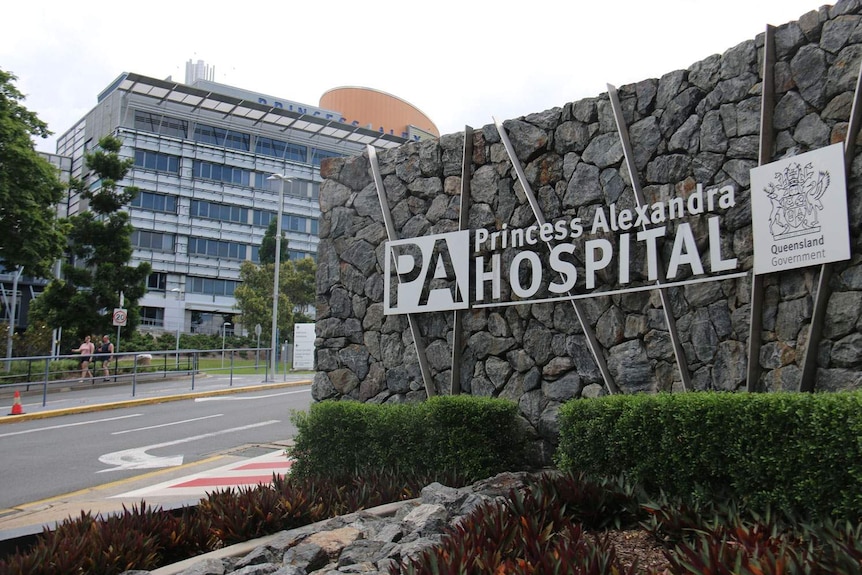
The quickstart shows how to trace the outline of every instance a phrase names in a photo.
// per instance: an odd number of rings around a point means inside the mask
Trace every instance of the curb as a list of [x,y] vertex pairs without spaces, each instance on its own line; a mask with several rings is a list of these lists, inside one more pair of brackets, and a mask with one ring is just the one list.
[[312,379],[297,381],[234,387],[218,390],[199,392],[191,392],[147,398],[121,401],[28,413],[8,416],[0,418],[0,424],[43,419],[71,414],[86,413],[144,405],[150,405],[202,397],[228,395],[239,393],[250,392],[289,387],[294,387],[312,384]]

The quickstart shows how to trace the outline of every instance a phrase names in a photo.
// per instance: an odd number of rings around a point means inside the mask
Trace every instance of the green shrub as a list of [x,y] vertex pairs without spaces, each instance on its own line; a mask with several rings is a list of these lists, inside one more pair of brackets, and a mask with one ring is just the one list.
[[560,468],[607,476],[624,474],[649,490],[684,495],[702,493],[707,497],[725,493],[755,508],[775,507],[797,513],[855,518],[862,508],[862,392],[819,394],[778,393],[760,394],[699,393],[615,396],[569,402],[560,409],[560,444],[555,458]]
[[487,477],[503,471],[523,468],[525,439],[517,419],[517,405],[504,400],[466,396],[439,396],[422,403],[376,405],[345,401],[338,402],[328,401],[313,404],[308,412],[293,413],[292,419],[297,431],[291,454],[295,459],[292,469],[294,475],[316,474],[335,476],[349,476],[362,470],[393,469],[421,474],[437,473],[446,469],[473,480]]

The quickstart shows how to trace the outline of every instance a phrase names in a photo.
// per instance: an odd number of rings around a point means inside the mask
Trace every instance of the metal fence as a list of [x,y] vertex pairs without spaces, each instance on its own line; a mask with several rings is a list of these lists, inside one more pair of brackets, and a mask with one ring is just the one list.
[[[92,376],[82,377],[81,354],[48,356],[17,357],[10,359],[0,359],[0,397],[12,397],[15,391],[24,392],[42,391],[43,407],[47,402],[47,395],[51,390],[108,385],[129,385],[134,398],[137,382],[180,377],[189,377],[194,391],[195,378],[206,372],[229,373],[232,386],[234,373],[260,373],[266,380],[270,379],[270,348],[235,348],[230,349],[196,350],[143,351],[111,354],[104,368],[98,353],[94,354],[94,361],[87,366]],[[282,365],[286,375],[288,365],[285,360]]]

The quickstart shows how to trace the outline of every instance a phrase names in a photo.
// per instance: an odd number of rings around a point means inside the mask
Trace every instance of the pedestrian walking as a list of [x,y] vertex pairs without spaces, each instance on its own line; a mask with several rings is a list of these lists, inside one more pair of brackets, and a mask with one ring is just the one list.
[[94,377],[90,369],[90,365],[94,360],[93,355],[95,350],[95,346],[91,340],[91,336],[87,335],[79,347],[71,351],[80,353],[81,357],[80,362],[81,376],[82,380]]
[[110,375],[109,366],[111,360],[114,352],[114,346],[108,335],[104,335],[99,348],[99,361],[100,359],[104,378],[103,380],[107,381]]

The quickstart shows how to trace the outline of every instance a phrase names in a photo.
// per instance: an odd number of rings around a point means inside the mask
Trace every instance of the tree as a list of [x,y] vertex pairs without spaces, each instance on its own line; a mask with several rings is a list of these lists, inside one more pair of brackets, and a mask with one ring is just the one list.
[[26,98],[14,86],[15,76],[0,69],[0,261],[7,270],[22,266],[27,275],[35,277],[51,277],[54,263],[62,254],[67,228],[66,224],[56,218],[56,206],[63,198],[64,186],[58,178],[57,170],[34,150],[33,137],[47,138],[51,133],[44,122],[20,103]]
[[285,285],[283,289],[294,306],[294,322],[299,323],[305,323],[313,321],[308,312],[315,302],[316,274],[316,263],[310,256],[302,259],[291,262],[290,270],[287,274]]
[[85,156],[86,165],[99,179],[99,186],[85,188],[82,182],[73,181],[72,185],[89,203],[90,210],[71,217],[67,251],[68,259],[62,268],[63,278],[52,281],[34,304],[30,315],[31,323],[43,322],[72,332],[76,338],[89,334],[108,333],[112,328],[112,310],[120,306],[120,293],[124,294],[124,307],[128,313],[127,328],[135,329],[140,317],[138,301],[146,292],[146,280],[152,268],[147,262],[134,267],[128,265],[132,255],[130,215],[121,209],[137,195],[138,189],[132,186],[122,188],[118,185],[130,168],[134,161],[118,156],[123,143],[112,135],[100,139],[99,147]]
[[[275,240],[277,229],[277,219],[273,218],[270,222],[260,244],[259,253],[259,258],[261,265],[269,264],[273,264],[275,260],[275,250],[276,244]],[[279,258],[281,262],[289,261],[287,246],[287,241],[284,236],[284,232],[282,232],[282,238],[280,254]]]
[[[257,265],[248,260],[241,263],[240,273],[241,285],[237,286],[234,293],[237,305],[242,314],[243,322],[247,329],[252,329],[255,325],[260,324],[262,328],[262,336],[267,342],[271,337],[273,291],[274,264]],[[279,310],[277,323],[278,329],[282,335],[291,334],[294,320],[293,311],[294,306],[286,292],[289,261],[281,265],[279,277]]]
[[[240,271],[241,284],[236,289],[234,295],[237,301],[237,306],[243,314],[243,323],[248,329],[260,323],[263,337],[271,338],[276,221],[273,220],[266,231],[259,250],[261,265],[257,265],[250,261],[243,262]],[[294,262],[287,258],[287,240],[282,236],[281,262],[279,272],[279,316],[277,322],[278,329],[282,335],[292,335],[294,322],[309,322],[308,308],[314,303],[316,266],[314,260],[309,257]]]

